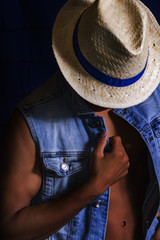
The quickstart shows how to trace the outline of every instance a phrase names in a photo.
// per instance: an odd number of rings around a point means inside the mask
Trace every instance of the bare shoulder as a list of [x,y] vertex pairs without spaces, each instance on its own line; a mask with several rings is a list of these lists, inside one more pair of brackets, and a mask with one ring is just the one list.
[[26,170],[25,167],[32,168],[33,170],[35,163],[36,165],[36,157],[37,159],[35,145],[33,140],[27,123],[21,112],[19,110],[15,110],[10,119],[6,130],[6,133],[4,141],[4,152],[3,156],[5,160],[4,162],[7,167],[12,169],[18,167]]
[[17,110],[15,110],[9,122],[6,133],[4,141],[3,153],[3,157],[1,163],[1,172],[0,176],[1,180],[1,208],[2,206],[5,214],[9,214],[13,213],[26,206],[30,204],[31,199],[37,194],[41,185],[41,175],[40,162],[36,152],[36,148],[26,121],[22,114]]
[[[6,136],[9,137],[12,133],[13,137],[18,137],[18,138],[23,136],[24,141],[29,140],[31,144],[31,140],[30,136],[31,137],[29,128],[25,119],[21,112],[17,109],[16,108],[10,118],[6,131]],[[5,140],[9,141],[10,140],[6,138]]]

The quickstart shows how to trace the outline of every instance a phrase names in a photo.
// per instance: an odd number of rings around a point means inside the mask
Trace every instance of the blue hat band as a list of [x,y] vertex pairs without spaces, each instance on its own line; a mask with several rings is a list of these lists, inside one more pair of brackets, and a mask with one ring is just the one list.
[[74,31],[73,38],[73,46],[75,54],[78,60],[84,69],[93,77],[100,82],[107,85],[115,87],[125,87],[131,85],[140,79],[143,75],[146,69],[148,60],[148,57],[145,65],[142,71],[137,75],[133,77],[125,79],[121,79],[112,77],[102,72],[96,68],[90,63],[88,61],[83,55],[80,49],[78,41],[78,28],[81,17],[84,14],[82,14],[78,20]]

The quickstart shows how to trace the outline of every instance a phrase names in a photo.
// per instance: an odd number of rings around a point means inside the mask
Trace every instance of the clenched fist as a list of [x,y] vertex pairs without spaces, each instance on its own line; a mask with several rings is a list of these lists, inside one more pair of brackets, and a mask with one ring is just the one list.
[[107,133],[103,132],[98,140],[96,145],[92,154],[91,160],[90,173],[89,181],[91,181],[93,185],[95,193],[98,197],[99,196],[110,186],[116,182],[123,177],[127,175],[129,166],[130,166],[129,159],[122,144],[121,139],[119,136],[114,136],[109,139],[110,143],[110,152],[105,152],[104,154],[104,149],[106,144],[107,138]]

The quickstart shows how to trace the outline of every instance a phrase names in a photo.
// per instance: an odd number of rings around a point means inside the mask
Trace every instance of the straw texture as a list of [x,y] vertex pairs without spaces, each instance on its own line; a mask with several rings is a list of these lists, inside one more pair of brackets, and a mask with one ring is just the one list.
[[[160,71],[160,28],[155,18],[148,8],[138,0],[83,0],[79,1],[75,0],[69,0],[62,9],[58,15],[53,30],[53,48],[57,61],[62,72],[67,81],[80,96],[92,103],[99,106],[113,108],[124,108],[132,106],[142,102],[148,98],[159,84]],[[114,78],[122,79],[131,78],[135,76],[141,72],[147,61],[147,66],[143,75],[138,81],[126,87],[115,87],[104,84],[100,82],[88,73],[83,67],[77,58],[73,46],[73,36],[77,22],[81,15],[80,22],[78,28],[78,41],[81,52],[88,62],[102,72]]]

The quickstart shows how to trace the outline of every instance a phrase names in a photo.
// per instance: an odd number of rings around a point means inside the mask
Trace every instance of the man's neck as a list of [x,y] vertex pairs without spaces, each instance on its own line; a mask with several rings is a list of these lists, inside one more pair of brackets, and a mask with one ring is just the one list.
[[92,110],[98,115],[101,114],[106,113],[112,110],[111,108],[107,108],[92,104],[88,102],[87,103]]

